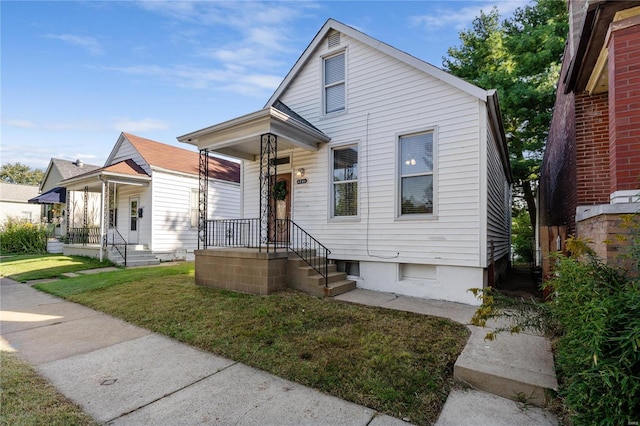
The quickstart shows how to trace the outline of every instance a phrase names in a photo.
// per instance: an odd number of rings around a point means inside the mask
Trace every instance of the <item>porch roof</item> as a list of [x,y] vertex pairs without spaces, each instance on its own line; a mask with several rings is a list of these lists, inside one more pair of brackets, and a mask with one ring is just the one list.
[[128,159],[87,173],[86,173],[67,179],[61,182],[61,186],[63,186],[69,190],[83,190],[86,186],[90,192],[101,192],[103,182],[117,183],[126,185],[143,186],[148,186],[151,178],[140,166],[131,159]]
[[294,148],[300,148],[311,151],[317,151],[320,143],[329,142],[331,138],[302,118],[283,104],[279,104],[212,126],[186,134],[177,138],[181,142],[197,146],[199,150],[206,150],[237,158],[254,161],[260,158],[260,136],[269,133],[278,136],[278,150]]

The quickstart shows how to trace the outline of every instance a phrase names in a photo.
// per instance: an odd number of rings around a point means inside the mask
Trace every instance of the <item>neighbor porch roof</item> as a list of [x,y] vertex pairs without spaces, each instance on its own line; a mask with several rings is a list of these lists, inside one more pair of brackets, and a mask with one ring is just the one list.
[[260,157],[260,136],[264,134],[272,134],[278,136],[278,150],[294,148],[300,148],[311,151],[317,151],[320,143],[329,142],[331,138],[302,118],[283,104],[279,104],[212,126],[177,137],[178,141],[194,145],[200,150],[206,150],[237,158],[254,161]]
[[61,186],[63,186],[69,190],[79,191],[87,187],[89,191],[94,192],[102,191],[102,182],[111,182],[128,185],[143,186],[148,186],[151,178],[139,165],[132,160],[128,159],[96,170],[67,179],[61,182]]

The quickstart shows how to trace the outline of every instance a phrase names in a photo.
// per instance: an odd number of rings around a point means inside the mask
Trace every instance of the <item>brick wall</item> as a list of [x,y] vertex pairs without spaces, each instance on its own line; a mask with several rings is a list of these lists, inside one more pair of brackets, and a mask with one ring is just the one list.
[[610,111],[610,148],[611,160],[610,165],[611,183],[610,192],[632,190],[640,188],[640,22],[635,25],[612,31],[609,43],[609,101],[611,106]]
[[609,102],[607,93],[590,96],[586,93],[576,94],[575,106],[576,122],[576,175],[577,205],[592,205],[609,203],[610,189],[609,132]]
[[629,246],[632,234],[632,228],[624,225],[623,215],[617,214],[601,214],[579,222],[577,224],[577,233],[581,239],[585,239],[590,241],[589,245],[595,252],[599,259],[609,265],[615,265],[627,270],[632,270],[633,265],[631,260],[627,256]]

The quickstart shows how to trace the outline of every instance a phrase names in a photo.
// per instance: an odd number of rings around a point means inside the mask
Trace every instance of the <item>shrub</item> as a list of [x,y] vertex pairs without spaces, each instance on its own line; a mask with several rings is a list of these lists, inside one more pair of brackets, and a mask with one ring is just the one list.
[[640,226],[636,216],[625,221],[631,229],[628,249],[624,255],[631,260],[631,270],[620,264],[612,266],[605,265],[595,256],[587,241],[572,238],[566,243],[574,257],[555,255],[554,278],[545,285],[555,292],[553,299],[547,302],[510,299],[491,290],[472,290],[483,302],[472,320],[472,324],[484,326],[488,319],[501,318],[509,320],[510,324],[487,333],[487,339],[494,339],[500,331],[519,332],[525,330],[541,331],[555,340],[556,366],[560,383],[559,391],[575,425],[622,425],[635,424],[640,418],[640,281],[638,270],[640,263]]
[[533,245],[534,235],[529,215],[526,209],[518,212],[512,217],[512,241],[514,253],[519,261],[529,263],[533,261],[534,251]]
[[46,249],[47,237],[46,228],[44,225],[27,222],[9,218],[5,222],[0,229],[0,253],[6,254],[9,253],[32,254],[46,254]]

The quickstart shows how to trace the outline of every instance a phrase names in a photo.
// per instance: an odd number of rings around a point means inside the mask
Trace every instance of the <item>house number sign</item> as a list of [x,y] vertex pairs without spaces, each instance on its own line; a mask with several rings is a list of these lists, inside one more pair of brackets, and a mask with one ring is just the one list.
[[295,182],[298,184],[305,184],[307,183],[307,179],[305,178],[303,179],[299,179]]

